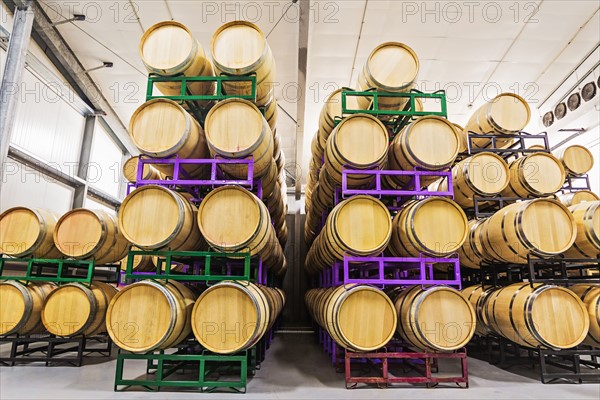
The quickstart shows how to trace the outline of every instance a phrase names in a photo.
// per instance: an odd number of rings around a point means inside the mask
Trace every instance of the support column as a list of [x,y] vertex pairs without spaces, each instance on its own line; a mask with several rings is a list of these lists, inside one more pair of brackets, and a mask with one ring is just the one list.
[[[96,115],[88,115],[86,118],[78,163],[77,176],[78,177],[87,182],[88,168],[90,157],[96,119]],[[86,182],[86,185],[76,188],[73,197],[72,208],[80,208],[84,206],[88,186]]]
[[7,160],[11,136],[14,126],[18,101],[20,92],[19,88],[22,82],[23,74],[34,18],[34,13],[30,6],[31,1],[27,1],[24,6],[16,9],[14,17],[13,31],[10,38],[3,78],[0,87],[0,142],[0,164],[2,171]]

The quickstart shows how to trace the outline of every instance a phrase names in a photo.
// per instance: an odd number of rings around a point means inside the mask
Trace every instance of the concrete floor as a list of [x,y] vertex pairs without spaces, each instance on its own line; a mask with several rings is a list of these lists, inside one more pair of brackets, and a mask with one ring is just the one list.
[[[363,389],[345,390],[343,374],[335,372],[328,362],[328,358],[315,342],[311,334],[280,334],[276,338],[262,367],[250,381],[247,395],[224,393],[214,394],[198,394],[191,392],[170,392],[151,393],[138,388],[123,392],[114,392],[112,388],[114,379],[115,360],[86,365],[82,367],[46,367],[34,365],[11,367],[0,367],[0,399],[7,399],[141,399],[185,399],[189,398],[244,399],[359,399],[376,397],[380,399],[555,399],[600,399],[600,385],[596,384],[542,384],[535,378],[537,372],[524,368],[521,372],[513,369],[509,372],[497,368],[484,361],[469,358],[470,389],[448,388],[438,388],[428,389],[416,387],[385,389]],[[143,365],[138,373],[143,374]],[[0,350],[6,352],[5,346]]]

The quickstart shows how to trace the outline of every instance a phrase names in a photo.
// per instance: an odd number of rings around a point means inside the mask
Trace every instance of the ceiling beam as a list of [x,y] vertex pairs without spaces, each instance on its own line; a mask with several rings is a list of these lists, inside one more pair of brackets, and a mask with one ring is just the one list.
[[[103,117],[113,132],[129,153],[135,155],[139,153],[131,141],[125,126],[116,113],[97,85],[85,71],[85,69],[68,44],[53,25],[51,20],[41,7],[38,2],[33,2],[31,6],[34,13],[34,19],[32,36],[35,41],[45,52],[52,62],[60,71],[79,96]],[[18,7],[24,4],[24,0],[4,1],[12,12]]]
[[310,21],[310,0],[299,0],[299,16],[298,63],[298,88],[300,88],[302,94],[298,100],[296,118],[295,153],[295,199],[300,201],[301,195],[303,173],[302,169],[304,142],[304,126],[305,108],[307,93],[306,81],[308,44]]

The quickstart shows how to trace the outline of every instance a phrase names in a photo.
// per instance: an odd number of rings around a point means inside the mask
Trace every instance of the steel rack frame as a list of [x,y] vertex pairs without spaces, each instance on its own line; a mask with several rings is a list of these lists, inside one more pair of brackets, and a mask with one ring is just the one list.
[[[199,202],[203,196],[205,191],[227,185],[236,185],[244,187],[251,191],[255,190],[258,197],[262,200],[262,178],[254,179],[254,162],[252,157],[244,159],[228,159],[217,157],[210,159],[183,159],[178,157],[162,159],[144,156],[140,156],[137,170],[135,183],[128,183],[127,193],[129,194],[132,189],[142,187],[148,185],[159,185],[174,190],[180,189],[188,192],[194,196],[195,200]],[[169,165],[173,166],[173,176],[158,180],[143,179],[143,168],[148,165]],[[222,165],[234,165],[243,168],[247,168],[247,175],[245,179],[232,179],[223,176],[218,167]],[[187,165],[204,165],[210,168],[210,175],[208,179],[194,179],[183,169]]]
[[[564,286],[581,283],[585,283],[600,284],[600,254],[595,258],[564,258],[558,257],[545,259],[528,256],[527,264],[494,263],[490,264],[482,264],[479,271],[474,271],[474,275],[479,275],[479,279],[473,278],[476,284],[481,284],[484,288],[489,287],[499,287],[514,283],[526,281],[532,285],[536,283],[554,284]],[[597,270],[598,274],[586,274],[590,270]]]
[[[467,151],[469,155],[485,152],[490,152],[498,155],[508,161],[512,157],[517,157],[520,155],[525,155],[540,152],[550,152],[550,149],[547,132],[542,132],[538,134],[533,134],[522,131],[515,134],[480,134],[470,131],[467,134]],[[497,147],[497,140],[513,139],[514,143],[506,148],[501,148]],[[473,141],[478,139],[489,139],[490,143],[485,148],[476,147]],[[539,141],[543,141],[545,150],[535,149],[528,149],[525,143],[534,144],[539,144]]]
[[[223,75],[214,77],[206,76],[186,76],[181,74],[167,77],[154,74],[150,74],[148,78],[146,96],[146,101],[162,98],[167,99],[183,104],[185,103],[199,123],[204,124],[204,120],[207,112],[197,105],[195,101],[218,101],[230,98],[238,98],[255,101],[256,97],[256,75],[252,74],[244,76],[237,76]],[[181,90],[179,95],[175,96],[154,95],[154,84],[161,82],[181,82]],[[232,82],[247,82],[251,84],[251,92],[247,95],[228,95],[223,92],[223,82],[227,81]],[[188,89],[188,82],[212,82],[216,84],[216,93],[213,95],[192,95]]]
[[[447,118],[447,107],[445,91],[440,90],[430,93],[425,93],[413,88],[410,92],[404,93],[400,93],[378,92],[373,89],[365,91],[356,91],[348,90],[343,88],[341,94],[342,116],[361,113],[372,115],[376,117],[389,117],[389,120],[382,121],[391,131],[393,136],[397,134],[401,129],[417,117],[433,115]],[[380,98],[405,98],[408,100],[403,110],[383,110],[379,108],[379,104]],[[363,97],[372,98],[372,107],[368,110],[349,109],[347,106],[347,96],[356,97]],[[432,99],[440,101],[440,111],[416,111],[416,99]],[[342,119],[336,117],[337,124]]]
[[[345,256],[343,261],[336,262],[333,267],[323,270],[320,275],[320,286],[324,287],[354,284],[363,284],[375,286],[382,288],[393,286],[403,286],[420,285],[424,287],[431,285],[440,285],[453,286],[460,290],[462,285],[459,259],[457,255],[449,257],[431,257],[421,254],[420,257],[387,257],[383,256],[363,257]],[[452,279],[437,279],[434,275],[434,268],[436,264],[452,265]]]
[[589,176],[586,174],[579,176],[573,176],[567,175],[565,183],[561,191],[563,193],[567,193],[576,192],[582,190],[591,190],[591,186],[589,180]]
[[[385,348],[375,352],[357,353],[345,350],[345,380],[347,389],[355,389],[361,384],[389,387],[399,384],[425,384],[428,389],[443,383],[454,383],[459,388],[469,388],[467,352],[464,348],[452,353],[440,353],[405,351],[401,348],[394,351],[389,351]],[[432,375],[437,372],[440,359],[451,359],[460,361],[461,376],[441,377]],[[361,376],[353,375],[353,365],[369,365],[369,370],[377,372],[365,376],[364,368],[361,368]],[[417,377],[410,373],[416,371]]]
[[589,346],[581,345],[575,348],[558,350],[539,348],[529,348],[521,346],[506,339],[491,334],[486,336],[475,337],[469,346],[471,350],[471,354],[503,369],[507,369],[519,366],[529,366],[532,370],[538,367],[540,381],[545,384],[556,383],[563,381],[574,383],[600,383],[600,348],[593,348]]
[[[23,259],[0,257],[0,280],[14,280],[28,282],[41,281],[59,283],[80,283],[89,285],[95,278],[102,277],[104,282],[111,283],[117,283],[119,279],[120,264],[115,264],[96,266],[94,260],[54,259],[37,259],[35,258]],[[4,270],[7,264],[17,266],[25,266],[25,276],[4,276]]]
[[[251,281],[265,285],[273,279],[272,274],[263,266],[262,259],[253,260],[248,252],[228,253],[222,253],[202,251],[153,251],[133,250],[128,253],[127,266],[123,278],[127,281],[135,281],[144,279],[161,280],[170,280],[193,283],[194,282],[207,284],[224,280],[243,281]],[[158,256],[158,264],[155,272],[143,272],[133,271],[134,256]],[[184,268],[183,272],[170,271],[174,261],[183,262]]]
[[[177,387],[189,389],[198,389],[202,392],[210,392],[218,388],[229,389],[242,393],[246,392],[249,367],[251,363],[249,350],[233,355],[218,355],[205,351],[195,351],[197,346],[192,340],[182,345],[179,345],[176,352],[171,354],[167,353],[163,350],[144,354],[134,354],[119,350],[117,358],[114,387],[114,391],[122,391],[133,386],[140,386],[150,391],[159,391],[164,387]],[[141,360],[146,361],[146,378],[125,379],[123,375],[125,368],[125,361],[134,361]],[[187,371],[194,372],[194,378],[186,380],[181,376]],[[219,380],[218,378],[227,375],[228,380]],[[173,374],[177,374],[178,378],[169,379]],[[217,378],[212,377],[217,374]]]
[[15,366],[16,364],[41,362],[48,366],[56,364],[78,367],[82,366],[85,358],[87,358],[94,354],[98,357],[107,358],[111,357],[112,343],[110,337],[106,334],[92,336],[68,337],[57,337],[53,335],[45,334],[25,335],[13,335],[0,337],[0,344],[10,344],[10,350],[9,355],[5,356],[0,356],[0,366]]
[[[468,377],[467,352],[464,348],[452,353],[415,352],[408,349],[401,342],[394,340],[387,347],[371,352],[354,352],[340,348],[327,332],[322,327],[317,327],[316,331],[319,342],[330,357],[330,362],[337,372],[344,373],[346,389],[355,389],[360,384],[370,385],[374,384],[385,387],[391,387],[397,384],[424,384],[428,387],[434,387],[441,383],[455,383],[460,387],[468,388]],[[439,359],[454,359],[459,360],[461,369],[461,376],[451,377],[437,377],[432,374],[439,372],[437,371]],[[365,367],[368,367],[370,373],[376,370],[375,374],[365,375]],[[360,366],[360,376],[356,376],[356,366]]]
[[[411,171],[397,170],[355,170],[343,168],[342,173],[342,178],[341,195],[342,199],[356,195],[369,195],[381,199],[385,197],[395,198],[396,202],[400,204],[411,198],[422,198],[436,196],[440,196],[453,198],[454,194],[452,188],[452,172],[447,170],[439,171],[428,171],[416,169]],[[433,177],[446,178],[448,182],[449,191],[431,191],[426,188],[422,190],[421,177]],[[402,176],[409,177],[410,181],[404,189],[383,189],[382,176]],[[373,183],[370,188],[348,188],[348,175],[357,175],[362,177],[373,176]],[[340,199],[336,199],[336,204]]]

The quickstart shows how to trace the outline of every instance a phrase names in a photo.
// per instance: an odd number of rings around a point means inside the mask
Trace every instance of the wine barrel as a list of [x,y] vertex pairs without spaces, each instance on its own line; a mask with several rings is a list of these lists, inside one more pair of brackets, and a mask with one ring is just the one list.
[[481,262],[490,262],[494,261],[493,257],[489,256],[483,244],[482,231],[483,225],[486,220],[482,219],[478,220],[474,219],[474,220],[469,221],[469,232],[465,241],[459,250],[458,249],[460,264],[466,267],[474,269],[480,269]]
[[442,286],[437,286],[424,289],[419,285],[402,291],[396,298],[394,302],[399,321],[398,320],[397,332],[404,340],[417,349],[447,352],[462,348],[468,343],[474,334],[476,326],[476,319],[475,312],[470,302],[463,297],[457,290]]
[[48,282],[31,282],[24,284],[18,281],[5,281],[0,283],[0,336],[6,336],[14,334],[25,335],[36,333],[41,333],[43,329],[41,317],[42,309],[47,296],[56,288],[55,284]]
[[277,314],[279,310],[271,308],[267,295],[258,286],[246,281],[242,282],[225,281],[211,286],[200,295],[195,304],[192,312],[191,323],[194,335],[201,345],[210,351],[220,354],[231,354],[248,349],[258,342],[266,332],[272,319],[272,314]]
[[464,128],[464,127],[456,123],[452,123],[459,138],[460,143],[459,148],[459,154],[468,152],[468,138],[465,133]]
[[376,350],[386,345],[392,339],[397,323],[397,316],[394,309],[394,305],[384,292],[376,288],[364,285],[348,285],[335,288],[329,292],[327,297],[320,304],[321,309],[315,311],[322,313],[322,325],[336,342],[342,347],[354,351],[369,351]]
[[[464,208],[470,208],[474,207],[474,197],[492,197],[503,191],[509,183],[509,170],[508,165],[502,158],[495,154],[486,152],[478,153],[459,162],[452,169],[452,183],[454,195],[454,201]],[[448,191],[448,184],[447,179],[443,178],[435,182],[430,186],[430,190],[435,191]]]
[[388,249],[396,257],[419,257],[421,253],[436,256],[445,256],[456,252],[462,245],[466,239],[469,227],[467,218],[463,210],[454,201],[441,197],[431,197],[423,200],[407,202],[404,207],[394,218],[390,243]]
[[558,199],[567,207],[579,204],[583,202],[588,202],[599,201],[600,197],[591,191],[587,190],[579,190],[575,192],[559,194]]
[[53,239],[53,233],[58,217],[53,211],[35,208],[19,207],[14,207],[4,211],[0,216],[0,252],[5,255],[13,257],[60,258],[62,253],[55,247]]
[[[139,157],[135,156],[128,159],[123,165],[122,169],[123,175],[128,182],[134,183],[137,181],[137,177],[139,164]],[[145,180],[161,180],[165,178],[154,166],[146,164],[143,169],[142,178]]]
[[[470,132],[476,134],[514,134],[525,128],[530,121],[531,111],[529,106],[525,99],[513,93],[502,93],[484,104],[474,112],[465,127],[466,133]],[[492,141],[488,138],[472,138],[472,147],[478,147],[483,148],[489,146]],[[496,139],[496,148],[501,148],[512,144],[513,139]]]
[[572,247],[565,252],[565,256],[575,258],[596,258],[600,253],[600,201],[579,203],[578,205],[568,207],[573,216],[576,224],[576,237]]
[[[273,163],[274,141],[272,132],[266,121],[257,107],[249,101],[237,98],[232,98],[220,102],[210,110],[206,117],[205,126],[207,139],[211,155],[226,158],[246,158],[252,156],[254,160],[254,176],[261,177],[268,173]],[[222,165],[222,170],[232,176],[243,179],[247,178],[247,167],[238,165]]]
[[197,297],[191,289],[181,283],[171,280],[167,283],[163,281],[144,280],[125,287],[116,295],[110,303],[106,315],[106,326],[109,334],[114,343],[122,349],[135,353],[144,353],[155,350],[171,348],[187,338],[191,331],[191,315],[194,304]]
[[551,285],[534,284],[533,288],[529,283],[516,283],[497,290],[487,297],[484,310],[488,324],[488,328],[497,334],[520,345],[532,348],[568,349],[576,346],[584,340],[588,332],[590,323],[587,311],[583,303],[576,294],[567,289]]
[[118,215],[119,229],[128,241],[140,248],[146,250],[155,250],[168,249],[174,251],[185,251],[200,250],[206,247],[195,221],[197,208],[181,194],[163,187],[153,185],[149,185],[137,189],[129,194],[122,203]]
[[[376,47],[370,54],[364,66],[359,73],[356,85],[359,91],[366,91],[373,88],[381,92],[396,93],[408,93],[413,87],[419,71],[419,60],[415,52],[407,45],[396,42],[386,42]],[[379,110],[402,110],[407,102],[407,97],[378,97]],[[372,99],[368,97],[357,97],[359,109],[369,109]]]
[[[184,75],[189,77],[202,76],[214,76],[213,67],[200,43],[194,38],[191,31],[181,23],[173,21],[164,21],[156,24],[147,29],[140,40],[139,53],[142,61],[148,72],[162,76]],[[212,95],[215,91],[215,82],[200,82],[187,82],[187,90],[194,95]],[[177,82],[158,82],[154,84],[165,96],[179,96],[181,92],[181,84]],[[203,101],[198,103],[205,108],[211,102]]]
[[496,288],[489,288],[484,290],[482,285],[478,285],[465,288],[461,290],[462,296],[470,302],[475,312],[477,323],[476,322],[475,334],[482,336],[486,336],[491,332],[488,327],[489,323],[486,318],[485,309],[485,303],[490,294],[497,290]]
[[101,210],[91,210],[80,208],[66,212],[57,222],[54,232],[54,241],[56,246],[65,256],[78,259],[94,259],[96,265],[118,262],[126,256],[130,248],[130,244],[118,227],[117,218],[114,214]]
[[[261,106],[268,104],[274,96],[274,83],[276,79],[276,65],[270,48],[263,33],[259,27],[247,21],[234,21],[222,25],[214,34],[211,40],[211,51],[215,69],[218,74],[237,75],[243,75],[256,74],[256,105]],[[236,95],[250,95],[252,85],[248,82],[223,82],[223,88],[227,94]]]
[[251,256],[261,257],[264,265],[276,272],[282,267],[284,258],[283,252],[277,240],[268,210],[263,202],[250,192],[240,186],[223,186],[212,191],[206,196],[200,205],[197,217],[197,223],[206,241],[213,250],[224,253],[241,252],[250,252]]
[[588,334],[583,343],[596,348],[600,347],[600,285],[576,284],[568,287],[568,289],[572,291],[578,295],[584,304],[588,313],[590,324]]
[[[325,153],[325,163],[324,168],[335,183],[342,185],[342,168],[367,170],[378,169],[385,164],[388,145],[388,135],[387,130],[383,123],[373,116],[365,114],[354,114],[341,121],[328,138]],[[369,183],[373,180],[373,176],[356,175],[350,174],[347,181],[348,187],[358,187]]]
[[391,236],[392,226],[390,214],[386,206],[379,200],[370,196],[360,195],[348,199],[337,205],[328,216],[325,226],[308,252],[306,260],[306,267],[309,272],[314,272],[332,265],[337,260],[343,260],[344,255],[368,256],[380,254],[387,246]]
[[527,148],[529,150],[533,150],[548,151],[548,150],[545,145],[541,144],[534,144],[536,145],[532,145]]
[[[132,115],[129,125],[129,134],[133,142],[140,152],[151,157],[160,158],[174,157],[194,159],[203,159],[210,158],[203,129],[197,121],[181,106],[175,102],[167,99],[155,99],[142,104]],[[190,175],[196,177],[204,176],[211,170],[204,165],[197,165],[187,164],[182,168]],[[152,166],[167,176],[173,176],[173,166],[166,164],[155,164]]]
[[549,199],[536,199],[512,204],[500,210],[484,222],[482,228],[483,247],[488,255],[497,261],[512,263],[527,263],[528,254],[540,257],[551,257],[567,251],[575,241],[577,233],[575,221],[569,210],[558,201]]
[[[336,126],[336,120],[340,120],[343,118],[342,111],[342,91],[354,91],[354,89],[344,87],[333,91],[326,99],[319,116],[319,128],[315,137],[322,150],[326,148],[327,139]],[[351,110],[364,109],[359,107],[358,102],[358,97],[354,96],[346,96],[346,109]]]
[[586,147],[579,145],[573,145],[565,148],[557,153],[557,157],[561,162],[568,175],[573,176],[580,176],[589,172],[594,167],[594,158],[592,152]]
[[[155,256],[147,255],[135,255],[133,258],[132,271],[145,272],[149,272],[156,271],[156,265],[154,261]],[[129,255],[126,255],[120,262],[121,266],[121,270],[125,271],[127,266]],[[129,250],[134,251],[138,251],[143,250],[134,246]]]
[[42,321],[47,331],[53,335],[67,337],[83,335],[90,336],[106,332],[105,316],[109,304],[118,291],[114,286],[101,282],[94,281],[89,287],[80,283],[71,283],[60,286],[49,294],[42,309]]
[[[450,167],[454,163],[461,146],[460,138],[453,124],[443,118],[436,116],[422,116],[402,129],[392,142],[388,156],[389,168],[395,170],[413,170],[417,167],[424,170],[439,171]],[[388,187],[395,188],[402,188],[412,180],[411,176],[396,175],[394,176],[388,175],[385,180]],[[421,187],[426,186],[440,178],[436,176],[430,177],[421,176]]]
[[539,197],[543,197],[551,195],[561,189],[565,181],[566,176],[565,171],[559,160],[549,153],[540,152],[531,154],[513,161],[509,164],[510,178],[508,185],[502,192],[502,197],[515,197],[526,198],[530,196]]

